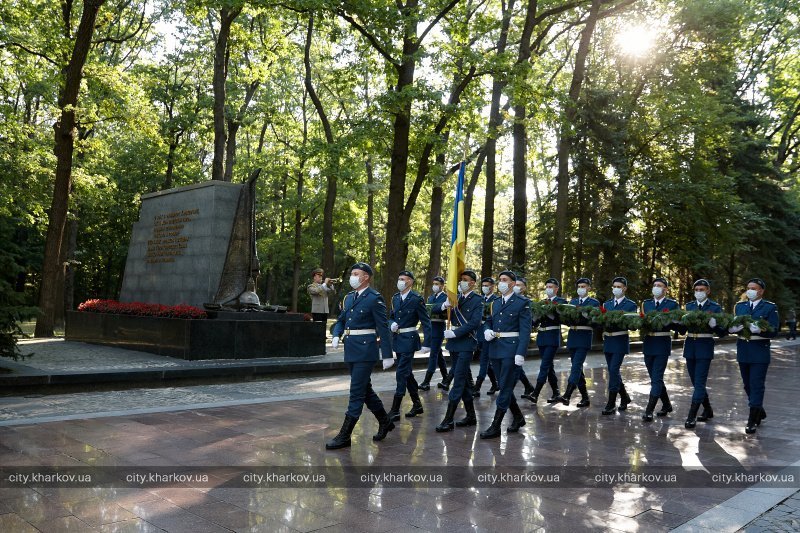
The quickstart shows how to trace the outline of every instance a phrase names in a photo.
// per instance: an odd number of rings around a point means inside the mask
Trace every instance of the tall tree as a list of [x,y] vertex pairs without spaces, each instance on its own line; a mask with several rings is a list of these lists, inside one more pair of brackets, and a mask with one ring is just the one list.
[[62,20],[65,36],[73,43],[69,59],[62,69],[63,83],[59,91],[58,106],[60,110],[60,117],[54,125],[54,150],[57,160],[53,196],[49,216],[43,263],[42,281],[40,286],[39,305],[41,313],[36,325],[35,337],[53,337],[55,310],[57,305],[63,305],[63,301],[58,301],[59,287],[62,272],[60,258],[62,254],[61,250],[67,216],[72,178],[72,164],[77,124],[76,111],[84,67],[90,50],[98,13],[107,0],[85,0],[78,29],[73,36],[71,27],[72,3],[63,3]]

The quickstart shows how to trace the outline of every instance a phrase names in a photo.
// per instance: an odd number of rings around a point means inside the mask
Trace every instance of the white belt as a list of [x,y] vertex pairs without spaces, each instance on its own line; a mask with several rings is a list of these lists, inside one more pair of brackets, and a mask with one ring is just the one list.
[[539,328],[538,331],[540,331],[559,330],[561,329],[560,326],[546,326],[548,327]]
[[697,339],[700,338],[713,338],[714,336],[713,334],[709,333],[687,333],[687,338]]
[[438,322],[443,323],[447,321],[444,319],[431,319],[431,322]]
[[750,339],[743,339],[747,341],[750,340],[764,340],[768,341],[771,339],[755,335],[751,335]]
[[593,331],[593,328],[589,326],[570,326],[569,329],[572,330],[576,330]]
[[628,335],[630,333],[627,331],[617,331],[615,332],[603,332],[603,336],[605,337],[616,336],[624,335]]
[[647,336],[658,337],[668,337],[672,335],[672,332],[656,332],[648,333]]
[[418,328],[414,327],[409,327],[407,328],[401,328],[396,331],[396,333],[403,333],[416,332]]
[[497,338],[502,338],[519,337],[519,332],[494,332],[494,337]]
[[376,329],[346,329],[344,333],[343,337],[354,335],[365,335],[376,334]]

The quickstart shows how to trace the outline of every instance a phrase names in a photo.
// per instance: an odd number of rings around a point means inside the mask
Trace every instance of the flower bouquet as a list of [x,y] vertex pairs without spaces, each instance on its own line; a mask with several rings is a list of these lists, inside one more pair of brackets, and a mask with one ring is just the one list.
[[571,304],[559,304],[557,307],[557,312],[561,320],[561,323],[568,326],[588,325],[588,312],[592,307],[588,307],[580,308]]
[[718,327],[728,329],[732,316],[726,313],[714,313],[703,311],[694,310],[685,312],[680,319],[681,323],[686,326],[689,333],[714,333],[708,325],[709,319],[714,318],[717,322]]
[[545,317],[554,318],[558,312],[559,303],[558,305],[549,301],[533,301],[531,304],[531,311],[533,320],[537,321],[541,320]]
[[602,327],[603,331],[609,332],[637,330],[641,328],[642,322],[642,318],[638,313],[612,310],[608,310],[602,305],[600,308],[593,308],[590,312],[590,317],[593,323]]
[[723,327],[727,328],[742,325],[743,329],[737,333],[739,336],[747,340],[751,339],[752,333],[749,328],[753,323],[764,332],[772,331],[773,328],[770,325],[765,319],[755,319],[755,321],[751,315],[740,315],[734,316],[730,315],[730,322]]
[[652,311],[644,314],[640,314],[642,321],[640,331],[643,337],[650,333],[666,331],[672,322],[676,320],[680,320],[684,313],[681,309],[672,310],[666,309],[658,311]]

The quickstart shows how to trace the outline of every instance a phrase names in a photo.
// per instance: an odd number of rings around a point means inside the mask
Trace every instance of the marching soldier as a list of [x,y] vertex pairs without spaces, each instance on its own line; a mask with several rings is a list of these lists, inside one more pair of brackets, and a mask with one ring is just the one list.
[[[631,399],[626,390],[621,376],[620,369],[625,355],[629,353],[629,333],[626,329],[617,331],[604,331],[604,352],[609,374],[608,393],[608,401],[602,412],[603,415],[609,415],[614,413],[616,409],[616,399],[618,392],[621,399],[619,408],[620,412],[626,410]],[[609,311],[615,311],[636,312],[638,307],[636,302],[626,297],[627,281],[626,277],[618,276],[613,279],[612,284],[613,297],[603,304],[604,308]]]
[[[528,378],[522,366],[518,370],[518,380],[524,385],[524,390],[520,397],[527,399],[535,403],[539,399],[534,399],[534,392],[535,388]],[[557,378],[552,368],[547,375],[547,379],[553,392],[553,397],[547,403],[552,403],[559,395],[558,383]],[[525,296],[527,299],[527,281],[524,277],[518,276],[513,288],[514,294]]]
[[[643,340],[643,351],[644,361],[649,374],[651,387],[647,406],[641,420],[648,422],[653,421],[653,413],[658,400],[662,400],[662,410],[658,412],[658,416],[665,416],[671,409],[663,378],[672,348],[671,331],[674,327],[673,323],[660,330],[649,332]],[[679,304],[674,300],[667,297],[669,282],[663,277],[658,277],[653,281],[652,291],[653,297],[642,302],[642,311],[645,315],[651,312],[669,312],[680,308]]]
[[[491,387],[487,394],[490,395],[494,394],[498,389],[495,373],[490,363],[488,344],[481,334],[478,339],[479,349],[479,372],[476,378],[473,395],[475,397],[480,397],[480,387],[488,374],[491,383]],[[482,325],[484,324],[489,312],[492,302],[501,297],[495,291],[495,280],[491,277],[486,277],[481,280],[481,286],[483,305],[483,316]]]
[[[549,376],[555,377],[554,366],[554,358],[561,342],[561,323],[558,315],[546,316],[534,321],[532,326],[538,329],[536,343],[541,357],[540,368],[535,389],[529,397],[533,403],[537,403],[539,394]],[[545,283],[545,290],[546,298],[542,301],[546,303],[562,304],[568,302],[562,297],[558,296],[560,285],[559,281],[554,278],[549,278]],[[546,401],[553,404],[560,398],[556,377],[556,384],[553,388],[553,396]]]
[[[735,307],[735,316],[750,315],[754,321],[749,327],[751,335],[749,340],[740,336],[737,342],[737,361],[739,365],[745,391],[748,397],[749,409],[749,414],[745,432],[749,434],[755,433],[762,420],[766,418],[766,413],[763,407],[763,401],[765,390],[765,380],[770,360],[771,339],[777,335],[780,321],[776,304],[763,299],[763,295],[765,288],[765,282],[759,278],[753,278],[748,281],[746,294],[748,301],[737,303]],[[771,331],[764,331],[754,322],[763,319],[769,323]],[[740,325],[729,328],[730,333],[739,333],[744,327]]]
[[[686,333],[683,356],[686,360],[690,380],[694,388],[689,411],[685,424],[686,428],[690,429],[695,427],[698,420],[704,422],[713,417],[713,412],[707,391],[706,384],[711,362],[713,360],[715,343],[714,333],[721,337],[726,336],[726,331],[717,325],[716,319],[712,317],[708,320],[707,326],[697,328],[690,328],[680,322],[675,328],[681,333]],[[709,299],[711,289],[709,281],[705,279],[698,279],[693,285],[695,300],[687,303],[685,307],[685,311],[703,311],[709,313],[722,313],[722,308],[718,303]],[[698,411],[701,404],[705,407],[701,416],[697,416]],[[667,400],[664,409],[671,406]]]
[[[593,330],[587,317],[583,317],[579,325],[570,326],[567,339],[567,347],[570,352],[571,366],[566,393],[557,399],[564,405],[568,405],[572,394],[577,387],[581,394],[581,401],[576,405],[580,408],[589,406],[590,402],[583,369],[583,365],[592,343]],[[600,307],[600,302],[594,298],[587,295],[592,285],[591,279],[583,277],[576,280],[576,291],[578,296],[571,300],[570,304],[580,308]]]
[[507,410],[511,410],[513,417],[512,423],[507,427],[507,432],[517,432],[525,423],[525,419],[514,397],[513,390],[517,380],[519,369],[523,364],[530,340],[532,320],[529,300],[521,294],[515,294],[512,288],[516,280],[516,275],[510,271],[502,271],[498,277],[498,288],[502,297],[491,304],[491,310],[484,327],[484,337],[489,344],[491,361],[497,373],[500,389],[496,401],[496,410],[493,421],[489,428],[480,434],[481,439],[496,438],[501,435],[501,424]]
[[432,293],[428,299],[428,304],[431,305],[431,328],[430,337],[426,334],[423,346],[430,348],[429,357],[429,363],[424,380],[419,386],[420,390],[428,391],[430,388],[430,381],[438,365],[443,381],[447,378],[448,371],[442,352],[442,345],[444,338],[444,333],[446,322],[446,312],[441,310],[441,305],[447,300],[447,296],[443,289],[445,282],[444,278],[437,276],[433,278]]
[[[444,335],[447,340],[446,346],[453,361],[454,378],[449,393],[447,410],[444,419],[435,429],[438,433],[452,431],[454,427],[475,426],[477,422],[474,406],[472,386],[469,379],[471,359],[477,343],[477,337],[480,328],[483,308],[482,299],[473,291],[477,280],[477,274],[470,269],[461,273],[458,289],[459,293],[457,306],[453,307],[450,315],[451,329],[445,330]],[[465,418],[454,423],[453,419],[460,399],[463,401],[466,414]],[[443,303],[441,307],[444,310],[451,307],[449,300]]]
[[342,310],[333,328],[332,344],[334,349],[338,348],[340,337],[344,336],[344,360],[348,365],[351,377],[349,402],[342,427],[337,435],[325,445],[327,449],[337,449],[351,446],[351,434],[360,416],[365,403],[379,422],[378,432],[372,437],[374,441],[383,440],[394,427],[380,399],[371,386],[371,374],[375,364],[382,354],[384,371],[394,364],[385,302],[382,295],[369,286],[374,272],[368,264],[360,262],[351,266],[350,285],[354,290],[346,295],[342,303]]
[[412,401],[412,409],[406,413],[406,417],[413,417],[424,412],[418,392],[418,385],[413,375],[413,361],[415,352],[421,348],[420,337],[416,327],[421,322],[425,338],[429,338],[431,334],[431,324],[423,298],[420,294],[411,289],[415,279],[412,272],[405,270],[398,274],[397,288],[400,292],[393,295],[390,319],[390,329],[393,333],[392,344],[393,349],[397,355],[396,379],[397,385],[391,409],[388,414],[392,422],[400,419],[400,407],[407,388]]

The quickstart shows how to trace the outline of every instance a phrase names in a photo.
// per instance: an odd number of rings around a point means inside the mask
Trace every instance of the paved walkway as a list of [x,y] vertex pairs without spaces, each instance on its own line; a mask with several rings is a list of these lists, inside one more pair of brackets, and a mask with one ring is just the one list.
[[[443,415],[446,403],[440,391],[424,393],[425,414],[414,419],[403,418],[384,443],[372,443],[376,420],[366,410],[357,427],[351,448],[327,453],[322,444],[338,430],[346,403],[346,376],[312,376],[237,384],[56,395],[0,398],[3,420],[0,424],[0,531],[348,531],[582,531],[662,531],[681,526],[690,531],[734,531],[758,526],[758,519],[784,524],[776,513],[793,504],[797,486],[749,485],[683,481],[676,484],[623,483],[600,487],[591,483],[514,480],[492,485],[484,479],[464,485],[462,472],[516,473],[557,468],[568,474],[613,474],[621,471],[678,473],[692,466],[712,472],[779,471],[800,461],[795,405],[788,401],[800,385],[799,343],[775,342],[766,405],[769,416],[755,436],[742,432],[748,411],[731,345],[719,350],[708,381],[716,417],[692,431],[682,428],[690,394],[684,361],[674,352],[665,377],[677,412],[646,426],[639,420],[649,386],[641,356],[629,356],[622,373],[635,402],[627,412],[604,418],[599,412],[605,400],[606,374],[596,354],[586,368],[593,404],[589,409],[522,403],[528,422],[521,432],[493,441],[478,440],[476,432],[488,426],[495,406],[483,395],[478,401],[479,426],[438,435],[433,429]],[[452,482],[442,486],[434,480],[407,487],[393,479],[381,483],[331,480],[316,489],[290,480],[291,488],[255,487],[241,472],[286,473],[281,468],[353,472],[368,465],[370,474],[399,471],[441,473]],[[106,486],[55,481],[23,484],[18,476],[49,467],[71,468],[117,479]],[[143,468],[206,473],[209,479],[171,479],[158,486],[140,486],[125,478]],[[392,373],[375,372],[375,382],[385,402],[391,398]],[[722,525],[710,520],[721,515],[728,519]],[[565,362],[558,362],[563,384]]]

